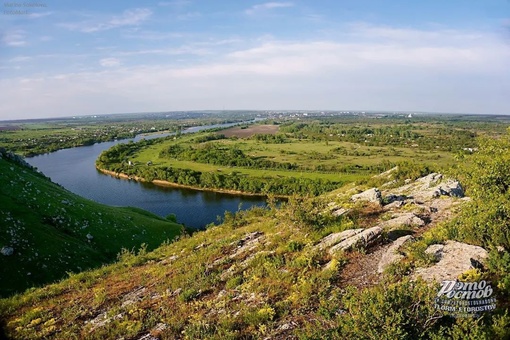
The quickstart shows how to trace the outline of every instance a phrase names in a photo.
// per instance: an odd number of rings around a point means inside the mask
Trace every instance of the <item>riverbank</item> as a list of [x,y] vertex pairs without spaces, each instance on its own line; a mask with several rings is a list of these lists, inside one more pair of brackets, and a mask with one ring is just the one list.
[[[207,188],[195,186],[185,185],[167,181],[161,180],[154,180],[151,182],[146,181],[145,179],[137,176],[124,174],[125,173],[116,172],[100,168],[96,166],[97,170],[103,173],[119,179],[134,180],[139,182],[152,183],[152,184],[164,187],[170,187],[187,189],[199,191],[215,192],[225,194],[240,196],[265,197],[267,197],[267,194],[245,192],[243,191],[222,189],[216,188]],[[275,198],[287,198],[290,196],[278,195],[274,195]]]

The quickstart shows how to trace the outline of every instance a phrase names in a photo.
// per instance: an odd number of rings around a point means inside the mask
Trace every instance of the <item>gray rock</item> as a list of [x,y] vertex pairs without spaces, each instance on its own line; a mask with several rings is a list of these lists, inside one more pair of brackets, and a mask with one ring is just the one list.
[[353,195],[350,199],[355,202],[358,201],[366,201],[381,204],[382,200],[382,196],[380,191],[376,188],[371,188],[361,193]]
[[404,202],[406,198],[407,197],[400,195],[390,194],[384,198],[384,201],[386,205],[396,202]]
[[444,245],[440,244],[432,244],[434,245],[430,245],[425,251],[425,253],[433,256],[434,257],[435,261],[438,261],[442,258],[443,254]]
[[[447,241],[441,251],[441,256],[438,262],[431,267],[423,268],[418,268],[413,275],[413,278],[422,277],[425,281],[432,282],[434,281],[439,282],[446,280],[456,280],[459,276],[461,274],[468,270],[473,268],[473,259],[478,263],[483,264],[488,257],[488,253],[484,248],[454,241]],[[436,246],[436,250],[440,249]]]
[[403,201],[395,201],[385,205],[384,208],[385,211],[396,209],[397,209],[403,206],[406,203]]
[[408,235],[399,238],[393,242],[390,246],[382,256],[378,264],[378,273],[382,273],[391,264],[399,262],[404,256],[398,253],[399,249],[405,244],[414,240],[413,236]]
[[94,238],[91,234],[87,234],[86,237],[88,240],[92,240]]
[[0,251],[1,254],[5,256],[9,256],[13,255],[14,251],[14,248],[8,246],[4,246]]
[[430,187],[434,184],[441,180],[443,177],[443,175],[438,173],[432,173],[428,175],[417,179],[416,182],[422,183],[423,185],[423,189],[429,188]]
[[402,214],[394,215],[392,219],[380,223],[379,226],[386,229],[392,229],[404,226],[416,226],[421,227],[425,225],[424,221],[413,213],[404,213]]
[[441,184],[438,188],[438,189],[442,195],[461,198],[464,197],[464,191],[461,185],[458,181],[454,180],[449,180],[445,183]]
[[336,210],[334,210],[332,211],[332,215],[336,217],[342,216],[343,215],[349,212],[350,210],[351,209],[340,208]]
[[333,254],[341,250],[350,250],[356,247],[359,247],[365,249],[373,245],[378,242],[381,236],[382,232],[382,228],[377,226],[367,229],[366,229],[359,233],[342,241],[329,249],[328,253]]
[[357,234],[361,233],[364,229],[362,228],[358,228],[360,229],[351,229],[336,233],[331,234],[325,237],[321,240],[319,244],[316,245],[316,248],[321,249],[329,248],[329,247],[333,246],[338,243],[356,235]]
[[234,253],[230,255],[230,258],[238,257],[246,253],[254,251],[260,244],[263,239],[264,241],[264,232],[256,231],[251,233],[246,234],[243,238],[235,242],[231,243],[231,245],[237,245],[237,249]]

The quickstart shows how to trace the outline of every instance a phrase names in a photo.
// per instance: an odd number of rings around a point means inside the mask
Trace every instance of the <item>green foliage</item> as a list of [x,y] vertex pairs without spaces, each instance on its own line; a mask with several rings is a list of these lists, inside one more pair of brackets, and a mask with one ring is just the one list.
[[468,162],[464,162],[464,167],[459,170],[459,174],[463,179],[468,194],[472,197],[472,201],[449,226],[450,235],[462,240],[487,247],[494,246],[502,246],[510,250],[510,133],[498,139],[483,138],[479,142],[479,150],[470,157]]
[[433,298],[436,291],[422,282],[412,283],[406,280],[396,284],[380,286],[362,291],[352,288],[348,289],[342,301],[346,313],[338,317],[338,333],[348,339],[416,339],[426,337],[427,332],[431,331],[437,321],[437,312],[434,308]]
[[302,250],[304,246],[304,244],[300,242],[294,241],[293,240],[288,243],[287,248],[290,252],[297,252]]
[[326,201],[320,198],[302,198],[304,197],[293,196],[284,204],[284,208],[281,212],[282,217],[289,221],[294,226],[310,230],[319,230],[324,228],[335,221],[334,216],[328,211]]
[[177,223],[177,216],[174,214],[172,213],[166,216],[166,218],[167,220],[172,222]]

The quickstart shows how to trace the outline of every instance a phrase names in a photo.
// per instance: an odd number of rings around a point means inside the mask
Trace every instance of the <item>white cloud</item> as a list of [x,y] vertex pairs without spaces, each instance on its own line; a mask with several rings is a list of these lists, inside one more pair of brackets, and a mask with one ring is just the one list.
[[32,60],[32,57],[26,56],[19,56],[10,59],[9,62],[16,63],[24,62]]
[[116,67],[121,65],[121,61],[119,59],[115,58],[104,58],[99,61],[99,62],[101,66],[106,67]]
[[61,23],[59,26],[72,30],[88,33],[98,32],[120,27],[129,26],[136,26],[147,20],[152,14],[152,10],[145,8],[138,8],[124,11],[121,15],[115,16],[112,17],[103,21],[90,20],[74,23]]
[[8,46],[13,47],[20,47],[28,45],[25,39],[25,32],[22,30],[16,30],[7,33],[3,35],[2,40],[3,43]]
[[274,9],[281,8],[285,8],[292,7],[295,5],[291,2],[268,2],[266,3],[258,4],[251,7],[245,11],[246,14],[253,15],[257,13],[263,12]]
[[31,19],[35,19],[48,16],[53,14],[53,12],[51,12],[47,11],[49,12],[45,12],[31,13],[26,16]]
[[[109,57],[101,60],[103,66],[117,66],[90,72],[59,74],[0,80],[0,91],[4,96],[0,117],[7,119],[6,115],[37,112],[43,116],[59,114],[64,115],[122,112],[235,108],[260,109],[343,109],[408,110],[454,112],[510,113],[510,103],[507,99],[510,88],[510,46],[488,34],[477,32],[400,30],[384,27],[370,27],[369,31],[365,28],[351,28],[347,35],[348,39],[315,41],[282,41],[271,39],[260,42],[255,41],[256,45],[232,52],[215,55],[213,60],[197,62],[179,66],[171,60],[166,64],[152,65],[122,66],[119,59]],[[138,53],[170,53],[170,50],[146,50]],[[371,34],[384,36],[373,41]],[[129,59],[129,51],[121,59]],[[28,97],[31,101],[21,100]]]

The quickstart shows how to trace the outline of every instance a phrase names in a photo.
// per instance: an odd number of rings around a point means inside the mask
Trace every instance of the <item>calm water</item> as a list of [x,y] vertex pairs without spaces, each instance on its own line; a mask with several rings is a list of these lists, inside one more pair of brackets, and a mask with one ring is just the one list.
[[[113,178],[96,170],[95,161],[101,152],[119,143],[127,143],[130,139],[108,142],[62,150],[25,159],[32,165],[36,167],[54,182],[79,195],[93,200],[97,202],[114,206],[133,206],[147,210],[164,217],[172,213],[176,215],[178,222],[194,228],[203,228],[211,222],[217,222],[217,216],[223,216],[225,211],[236,211],[241,203],[243,209],[256,205],[264,205],[265,199],[260,197],[230,195],[218,193],[176,188],[159,187],[151,184]],[[220,126],[226,127],[236,124],[226,124],[213,126],[193,127],[182,132],[189,133]],[[165,134],[146,136],[138,136],[132,140],[148,139],[164,136]]]

